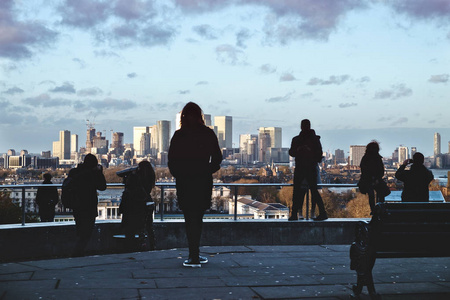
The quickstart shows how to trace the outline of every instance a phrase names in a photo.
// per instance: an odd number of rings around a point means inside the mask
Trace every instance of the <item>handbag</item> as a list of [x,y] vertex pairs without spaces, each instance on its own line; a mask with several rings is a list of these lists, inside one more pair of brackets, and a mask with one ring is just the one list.
[[384,180],[379,180],[375,187],[376,192],[381,194],[381,196],[385,197],[389,195],[391,193],[390,188],[389,188]]

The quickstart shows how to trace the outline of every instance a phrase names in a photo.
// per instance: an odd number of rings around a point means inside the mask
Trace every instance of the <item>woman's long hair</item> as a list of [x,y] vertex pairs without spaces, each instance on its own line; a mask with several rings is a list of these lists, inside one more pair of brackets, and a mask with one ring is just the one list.
[[374,155],[374,154],[378,154],[380,149],[379,144],[379,143],[375,141],[371,141],[366,147],[366,149],[365,154]]
[[149,161],[143,160],[145,161],[141,161],[138,165],[137,175],[140,177],[141,183],[145,188],[149,193],[155,184],[155,173],[153,168]]
[[181,127],[181,128],[186,127],[192,127],[200,125],[205,125],[205,123],[203,117],[203,113],[201,109],[196,103],[190,102],[184,106],[184,107],[181,113],[180,123]]

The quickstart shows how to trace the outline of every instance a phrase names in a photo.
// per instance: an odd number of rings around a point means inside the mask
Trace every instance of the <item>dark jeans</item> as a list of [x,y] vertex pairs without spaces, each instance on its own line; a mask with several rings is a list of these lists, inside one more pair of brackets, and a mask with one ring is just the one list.
[[296,214],[302,210],[305,195],[308,190],[302,187],[303,180],[306,180],[307,183],[312,196],[312,203],[317,205],[319,209],[319,214],[326,214],[324,206],[323,201],[317,188],[317,167],[314,165],[306,167],[296,167],[294,173],[294,186],[293,197],[292,214]]
[[95,223],[96,217],[90,214],[74,213],[74,216],[76,225],[76,229],[77,239],[73,255],[76,256],[80,256],[84,255],[84,251],[89,241],[92,234]]
[[371,187],[370,187],[367,192],[369,199],[369,203],[371,211],[373,213],[376,202],[375,204],[375,191],[376,193],[376,201],[377,203],[382,202],[384,202],[384,197],[375,189]]
[[194,209],[191,208],[183,210],[185,221],[185,225],[188,242],[189,248],[189,257],[193,259],[198,258],[199,254],[200,241],[202,230],[203,218],[204,214],[204,210]]

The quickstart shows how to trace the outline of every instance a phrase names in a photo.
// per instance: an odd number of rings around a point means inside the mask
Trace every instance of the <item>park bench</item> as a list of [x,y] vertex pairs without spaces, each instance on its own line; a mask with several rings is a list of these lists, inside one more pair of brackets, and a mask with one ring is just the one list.
[[351,269],[357,271],[357,284],[353,286],[354,297],[358,298],[366,285],[371,299],[377,299],[372,274],[376,258],[434,257],[450,257],[450,250],[448,243],[450,236],[450,203],[401,202],[403,203],[377,203],[370,222],[362,221],[358,223],[355,232],[355,240],[350,249]]

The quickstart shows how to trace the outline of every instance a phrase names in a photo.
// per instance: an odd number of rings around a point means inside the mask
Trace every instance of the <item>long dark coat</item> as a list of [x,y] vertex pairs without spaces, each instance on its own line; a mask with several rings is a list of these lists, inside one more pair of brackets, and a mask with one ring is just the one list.
[[85,216],[95,217],[98,216],[98,207],[97,209],[98,201],[97,190],[103,191],[106,190],[106,180],[102,170],[97,167],[93,168],[88,168],[83,164],[79,164],[77,168],[71,169],[68,175],[70,177],[76,177],[76,183],[77,196],[79,203],[73,210],[74,214],[81,214]]
[[171,173],[176,179],[177,198],[180,209],[185,210],[191,208],[196,208],[203,210],[210,208],[213,182],[212,178],[212,174],[220,169],[220,164],[222,160],[222,154],[219,146],[217,137],[212,129],[202,125],[191,128],[182,128],[176,131],[171,140],[168,156],[168,165]]
[[401,197],[402,201],[409,202],[429,202],[429,184],[434,178],[433,173],[429,170],[423,165],[419,164],[413,164],[409,170],[405,170],[405,165],[400,166],[395,175],[396,178],[404,183],[404,188]]
[[[35,201],[39,208],[39,214],[42,216],[46,216],[50,215],[52,218],[55,214],[55,207],[59,200],[58,191],[56,187],[47,186],[42,186],[37,189],[36,197]],[[42,184],[52,184],[51,180],[44,180]]]

